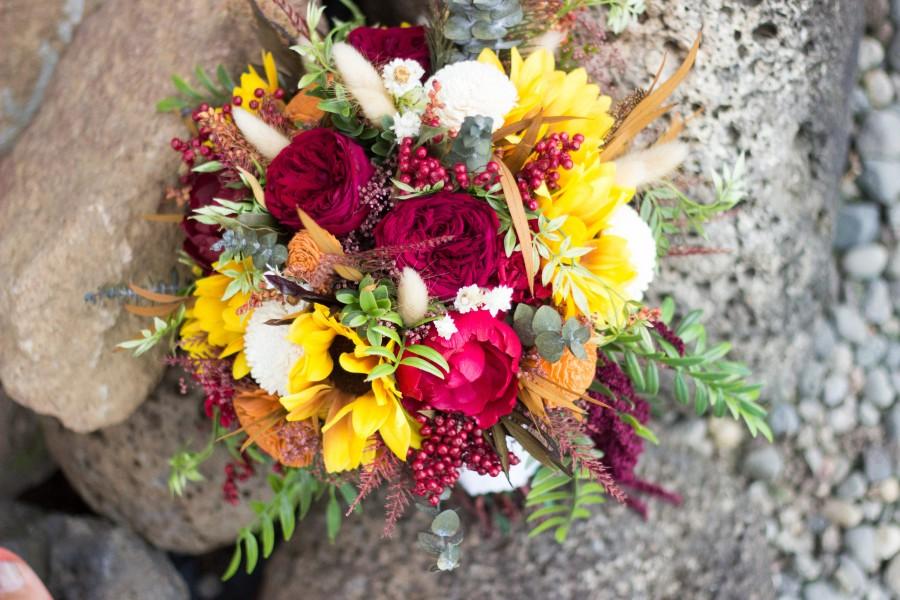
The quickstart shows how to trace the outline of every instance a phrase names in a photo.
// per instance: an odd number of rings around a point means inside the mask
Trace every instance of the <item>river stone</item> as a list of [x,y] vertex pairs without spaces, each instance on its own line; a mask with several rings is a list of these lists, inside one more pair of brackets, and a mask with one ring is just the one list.
[[168,490],[169,460],[176,452],[186,449],[197,452],[204,447],[211,433],[210,422],[202,413],[202,398],[195,393],[184,396],[178,390],[178,372],[173,369],[147,401],[125,423],[88,434],[80,434],[67,430],[54,419],[47,418],[43,422],[48,448],[75,489],[95,511],[118,523],[125,524],[158,547],[183,553],[201,553],[233,542],[239,528],[252,522],[253,516],[248,501],[264,499],[268,491],[265,469],[260,469],[248,481],[239,483],[243,501],[235,507],[223,499],[224,467],[231,459],[224,447],[219,447],[211,459],[199,469],[207,481],[189,484],[183,497],[173,497]]
[[44,513],[20,504],[0,503],[0,547],[6,547],[22,557],[43,581],[55,600],[186,600],[190,597],[187,586],[164,554],[150,547],[134,533],[97,518]]
[[47,478],[53,471],[55,467],[47,452],[36,416],[30,411],[11,401],[0,386],[0,498],[12,498],[23,491]]
[[0,288],[0,376],[10,397],[38,412],[58,417],[67,427],[84,432],[123,421],[146,397],[163,373],[157,353],[138,360],[115,348],[116,343],[136,336],[147,320],[128,315],[119,304],[88,305],[84,295],[101,287],[131,282],[141,285],[171,279],[179,228],[143,220],[141,215],[157,212],[167,184],[175,184],[179,158],[169,145],[171,137],[183,134],[183,123],[174,115],[156,115],[154,103],[172,92],[171,73],[189,74],[197,64],[212,67],[222,62],[237,73],[250,57],[259,57],[249,8],[243,0],[161,0],[151,3],[108,0],[82,22],[47,87],[43,107],[0,165],[0,277],[4,283]]
[[513,525],[511,534],[485,537],[474,518],[463,513],[465,539],[462,545],[462,565],[456,572],[438,575],[428,572],[431,558],[415,548],[416,533],[427,530],[429,520],[419,513],[402,521],[392,539],[382,538],[383,512],[377,499],[367,504],[364,514],[346,521],[336,544],[328,543],[320,512],[305,525],[301,536],[277,550],[267,567],[261,597],[271,600],[334,598],[369,600],[437,597],[451,599],[478,598],[740,598],[748,600],[774,597],[770,572],[771,556],[763,532],[763,523],[737,481],[695,453],[682,448],[650,449],[644,458],[641,476],[683,493],[685,501],[681,508],[652,500],[649,521],[642,521],[634,512],[612,501],[596,508],[590,520],[576,524],[562,547],[548,534],[529,540],[521,521]]

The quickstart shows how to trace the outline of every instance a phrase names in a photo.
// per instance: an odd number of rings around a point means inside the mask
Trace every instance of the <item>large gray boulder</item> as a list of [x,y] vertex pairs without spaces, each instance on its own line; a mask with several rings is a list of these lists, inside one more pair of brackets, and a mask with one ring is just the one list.
[[548,534],[529,540],[520,521],[508,535],[483,536],[476,521],[464,515],[465,539],[462,545],[462,566],[454,573],[437,575],[428,571],[431,558],[416,548],[416,533],[428,529],[428,519],[418,512],[401,523],[393,539],[382,538],[383,512],[377,500],[369,502],[361,516],[347,519],[335,545],[328,542],[320,516],[314,517],[295,534],[295,541],[278,549],[267,568],[261,597],[271,600],[334,598],[366,600],[435,598],[458,599],[474,598],[635,599],[689,598],[699,600],[714,598],[768,599],[774,597],[771,575],[771,556],[765,540],[763,520],[749,504],[741,483],[689,450],[668,448],[648,450],[641,475],[684,494],[683,507],[652,502],[649,520],[645,522],[629,509],[612,501],[596,508],[593,518],[576,526],[561,547]]
[[44,513],[20,504],[0,502],[0,547],[8,548],[23,558],[41,579],[55,600],[187,600],[190,596],[186,585],[164,553],[151,548],[133,533],[97,518]]
[[101,287],[131,282],[142,285],[170,279],[177,239],[177,226],[143,221],[142,215],[156,212],[168,184],[176,183],[177,155],[168,147],[171,137],[183,134],[183,123],[174,115],[155,115],[154,103],[171,92],[170,74],[189,74],[197,64],[209,67],[221,63],[236,71],[259,57],[249,5],[241,0],[214,0],[137,2],[108,0],[82,21],[46,90],[41,110],[0,165],[0,306],[0,376],[10,397],[38,412],[56,416],[68,427],[83,432],[123,421],[145,398],[163,373],[158,354],[138,360],[114,348],[117,342],[134,337],[146,321],[129,315],[117,303],[95,306],[84,303],[85,294]]
[[0,386],[0,498],[12,498],[28,488],[41,482],[51,474],[55,467],[46,450],[37,417],[32,412],[11,401]]
[[172,370],[146,402],[124,423],[89,434],[79,434],[66,429],[55,419],[45,419],[43,424],[48,449],[80,496],[98,513],[137,532],[157,547],[183,553],[202,553],[233,542],[238,530],[252,521],[254,514],[248,505],[250,500],[263,498],[270,492],[266,481],[267,469],[261,468],[248,480],[239,484],[242,495],[240,504],[232,505],[224,500],[222,489],[225,478],[224,467],[232,459],[224,447],[218,447],[213,455],[199,470],[207,480],[189,484],[183,496],[175,497],[170,494],[167,484],[170,471],[169,459],[181,450],[199,451],[205,446],[211,433],[210,421],[202,412],[202,398],[195,393],[184,396],[179,391],[179,372]]
[[[705,37],[693,72],[681,86],[675,98],[684,113],[703,108],[703,114],[687,126],[684,139],[692,144],[687,174],[708,176],[712,170],[733,163],[741,153],[746,154],[749,175],[748,198],[734,216],[717,220],[708,227],[709,246],[731,249],[729,254],[666,259],[653,289],[657,297],[671,293],[683,308],[703,308],[715,336],[733,341],[740,355],[755,366],[771,400],[789,397],[795,388],[796,365],[807,355],[812,320],[834,295],[831,243],[840,177],[843,173],[851,121],[847,101],[854,79],[857,40],[862,26],[863,10],[858,0],[760,0],[737,2],[730,0],[647,1],[647,16],[613,43],[627,66],[622,88],[647,85],[668,50],[670,71],[681,61],[699,31]],[[694,196],[708,201],[711,183],[694,186]]]

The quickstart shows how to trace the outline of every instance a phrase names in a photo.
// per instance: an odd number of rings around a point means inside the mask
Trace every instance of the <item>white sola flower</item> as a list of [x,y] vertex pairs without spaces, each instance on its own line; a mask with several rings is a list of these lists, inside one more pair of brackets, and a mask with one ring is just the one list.
[[505,312],[510,310],[513,292],[512,288],[500,285],[488,291],[484,292],[483,301],[483,308],[489,311],[492,317],[496,317],[499,312]]
[[520,463],[509,468],[509,481],[503,473],[494,478],[489,475],[480,475],[476,472],[463,468],[458,481],[464,490],[471,496],[493,493],[509,492],[522,487],[527,484],[540,466],[538,462],[526,452],[524,448],[513,438],[507,437],[507,447],[509,451],[515,453],[520,459]]
[[452,337],[458,330],[451,315],[448,314],[434,321],[434,326],[438,335],[445,340],[450,340]]
[[433,75],[425,84],[425,89],[430,90],[434,81],[439,82],[440,88],[435,97],[442,105],[434,111],[441,125],[452,130],[458,130],[467,116],[485,116],[493,119],[493,131],[498,130],[503,124],[505,115],[515,106],[518,96],[516,88],[506,75],[493,66],[473,61],[463,61],[446,66]]
[[392,128],[397,138],[401,139],[410,137],[414,138],[419,135],[421,127],[421,117],[413,111],[407,111],[401,114],[396,112],[393,118],[393,123]]
[[291,368],[302,355],[302,348],[287,339],[289,327],[265,324],[270,320],[283,318],[290,314],[304,310],[307,304],[301,303],[295,306],[285,305],[278,301],[266,301],[254,311],[248,322],[244,337],[244,350],[251,376],[267,393],[283,396],[288,394],[288,382]]
[[454,308],[461,314],[465,314],[471,311],[476,310],[482,305],[484,299],[482,289],[477,285],[473,284],[459,289],[454,304]]
[[398,98],[410,91],[421,85],[421,79],[425,73],[423,68],[416,60],[396,58],[385,65],[382,71],[382,76],[386,89]]
[[629,299],[640,300],[654,278],[656,268],[657,254],[656,242],[651,229],[633,208],[627,205],[622,205],[612,213],[609,226],[604,233],[625,239],[629,255],[629,262],[636,273],[635,277],[625,283],[624,290]]

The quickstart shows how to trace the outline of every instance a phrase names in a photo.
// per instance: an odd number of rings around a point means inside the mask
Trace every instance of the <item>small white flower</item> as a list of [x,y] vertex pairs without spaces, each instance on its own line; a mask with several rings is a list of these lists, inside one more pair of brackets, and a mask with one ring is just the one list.
[[421,126],[421,119],[419,115],[412,111],[407,111],[402,114],[396,112],[393,117],[393,124],[392,128],[397,138],[401,139],[409,137],[416,137],[419,135]]
[[513,289],[509,287],[500,285],[486,292],[483,297],[484,308],[489,311],[492,317],[496,317],[499,312],[505,312],[510,310],[512,299]]
[[459,289],[454,304],[455,309],[461,314],[465,314],[471,311],[477,310],[483,302],[483,293],[480,287],[474,284]]
[[458,330],[452,317],[448,314],[434,321],[434,325],[438,335],[445,340],[449,340]]
[[268,325],[267,321],[282,318],[305,309],[305,302],[293,307],[271,299],[255,309],[248,322],[244,337],[244,349],[251,376],[268,393],[282,396],[288,394],[289,375],[294,364],[303,354],[302,347],[292,343],[287,337],[289,327],[284,326]]
[[421,85],[421,79],[425,73],[421,65],[415,60],[398,58],[391,61],[384,66],[382,72],[382,76],[386,89],[398,98],[410,91]]

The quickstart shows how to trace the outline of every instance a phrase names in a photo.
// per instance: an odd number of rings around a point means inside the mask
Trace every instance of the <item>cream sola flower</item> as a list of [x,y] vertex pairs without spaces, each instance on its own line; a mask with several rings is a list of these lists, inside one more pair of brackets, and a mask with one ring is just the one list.
[[507,76],[492,66],[474,61],[464,61],[446,66],[433,75],[425,84],[426,90],[432,90],[437,82],[435,98],[439,103],[434,112],[443,127],[453,130],[458,130],[466,117],[483,116],[492,118],[494,132],[503,125],[504,118],[516,105],[518,95],[515,87]]
[[415,60],[397,58],[391,61],[384,66],[382,70],[382,77],[386,89],[393,95],[398,98],[415,89],[421,86],[421,79],[425,73],[421,65]]
[[294,306],[273,300],[265,302],[255,309],[247,324],[244,336],[244,353],[250,369],[250,374],[260,387],[270,394],[280,396],[289,395],[289,386],[290,372],[293,366],[302,355],[302,347],[288,340],[289,327],[268,324],[269,321],[283,319],[306,309],[306,302]]

